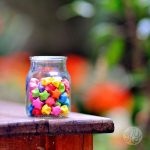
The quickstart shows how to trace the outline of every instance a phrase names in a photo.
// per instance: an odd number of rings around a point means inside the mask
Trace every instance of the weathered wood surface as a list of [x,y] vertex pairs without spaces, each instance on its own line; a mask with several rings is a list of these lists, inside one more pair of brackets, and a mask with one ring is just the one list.
[[91,134],[78,134],[74,135],[61,135],[53,136],[29,135],[19,136],[21,135],[6,137],[0,137],[0,150],[93,150],[93,139]]
[[56,119],[48,118],[40,118],[28,117],[26,114],[25,110],[25,106],[19,104],[11,103],[0,101],[0,136],[4,136],[4,135],[8,136],[13,135],[27,135],[31,134],[38,135],[54,135],[73,134],[84,133],[82,134],[89,133],[110,133],[114,131],[114,125],[112,120],[108,118],[101,117],[76,113],[70,113],[70,115],[66,118]]

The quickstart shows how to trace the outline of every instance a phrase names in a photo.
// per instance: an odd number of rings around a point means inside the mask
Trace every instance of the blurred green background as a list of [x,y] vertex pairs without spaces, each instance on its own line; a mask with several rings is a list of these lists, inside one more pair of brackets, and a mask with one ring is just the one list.
[[[25,91],[25,79],[30,65],[29,56],[36,55],[68,55],[67,67],[72,79],[72,110],[84,113],[110,117],[114,120],[115,126],[115,133],[106,135],[94,135],[94,150],[149,150],[150,148],[150,61],[150,0],[60,0],[44,0],[40,1],[34,0],[0,0],[0,89],[0,99],[17,102],[24,103]],[[129,126],[137,126],[143,132],[143,139],[138,145],[130,146],[123,139],[123,133]]]

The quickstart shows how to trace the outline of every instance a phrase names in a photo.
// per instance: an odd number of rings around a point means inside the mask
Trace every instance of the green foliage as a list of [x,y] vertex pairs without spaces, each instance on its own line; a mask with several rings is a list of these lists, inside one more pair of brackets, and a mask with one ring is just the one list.
[[137,125],[136,121],[136,117],[138,113],[142,110],[143,110],[144,106],[144,103],[145,105],[147,101],[145,96],[141,94],[137,93],[139,94],[135,94],[134,97],[134,104],[132,114],[132,123],[133,125]]
[[99,134],[95,134],[93,137],[94,141],[93,139],[94,144],[93,142],[94,150],[110,150],[108,149],[114,150],[111,145],[110,142],[110,136],[109,135],[101,134],[97,135]]
[[124,47],[124,43],[122,39],[114,39],[116,40],[112,40],[114,41],[109,44],[111,45],[109,45],[105,55],[106,55],[106,59],[109,65],[112,66],[110,65],[114,65],[118,64],[121,59],[123,55]]

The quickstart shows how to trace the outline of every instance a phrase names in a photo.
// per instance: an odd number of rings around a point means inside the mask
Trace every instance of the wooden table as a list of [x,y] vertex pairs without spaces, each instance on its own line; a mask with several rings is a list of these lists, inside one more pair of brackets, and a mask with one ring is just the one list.
[[112,133],[114,130],[114,125],[111,119],[107,118],[88,115],[77,113],[70,113],[68,118],[55,119],[45,118],[41,118],[27,117],[25,112],[25,108],[23,105],[5,102],[0,101],[0,150],[93,150],[93,133]]

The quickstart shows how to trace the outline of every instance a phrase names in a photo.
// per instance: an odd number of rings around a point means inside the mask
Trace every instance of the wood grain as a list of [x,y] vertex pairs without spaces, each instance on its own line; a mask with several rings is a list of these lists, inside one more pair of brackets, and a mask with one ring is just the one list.
[[0,150],[41,150],[45,149],[45,137],[43,136],[32,136],[27,135],[23,136],[18,136],[12,137],[14,136],[8,137],[10,136],[4,137],[0,137]]
[[0,137],[0,150],[39,150],[92,150],[93,144],[92,138],[92,134],[75,134],[71,135],[67,135],[49,136],[39,136],[33,135],[15,136],[10,136]]
[[83,134],[83,150],[93,150],[93,135],[91,134]]
[[63,149],[68,150],[82,150],[83,148],[83,135],[79,135],[81,134],[77,135],[69,135],[61,136],[61,135],[56,137],[56,150],[65,150]]

